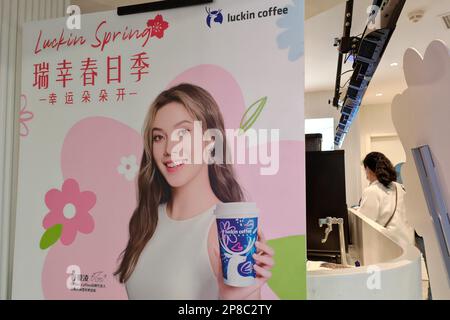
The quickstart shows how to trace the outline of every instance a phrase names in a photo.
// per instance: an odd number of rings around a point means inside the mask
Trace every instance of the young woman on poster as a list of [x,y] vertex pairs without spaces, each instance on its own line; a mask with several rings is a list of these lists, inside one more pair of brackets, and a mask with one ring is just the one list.
[[[121,256],[121,263],[115,274],[126,287],[130,299],[260,299],[260,289],[272,275],[270,271],[274,264],[273,249],[268,246],[259,229],[256,245],[258,252],[255,256],[256,285],[248,287],[232,287],[224,284],[222,273],[217,230],[215,225],[214,208],[219,202],[244,202],[243,192],[235,178],[231,164],[187,163],[183,160],[175,161],[171,158],[174,146],[180,142],[171,140],[172,134],[176,129],[177,134],[190,136],[194,128],[194,121],[201,121],[202,130],[215,129],[221,132],[226,147],[224,123],[219,107],[213,98],[206,90],[192,84],[180,84],[161,93],[152,104],[145,120],[144,137],[144,149],[138,179],[138,204],[129,222],[129,241]],[[217,145],[213,144],[213,149],[209,150],[210,143],[202,142],[202,154],[205,149],[213,154]]]

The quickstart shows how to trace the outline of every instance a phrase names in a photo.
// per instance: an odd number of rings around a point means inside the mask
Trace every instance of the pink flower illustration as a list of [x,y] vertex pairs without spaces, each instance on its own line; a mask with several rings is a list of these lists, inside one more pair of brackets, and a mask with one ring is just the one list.
[[77,181],[73,179],[67,179],[63,184],[61,191],[57,189],[52,189],[47,192],[45,196],[45,202],[50,211],[45,217],[43,221],[43,226],[46,230],[56,225],[62,225],[62,231],[60,239],[64,245],[70,245],[75,239],[77,232],[88,234],[94,230],[94,221],[89,212],[94,206],[96,202],[96,195],[90,191],[86,191],[80,192],[79,185]]
[[162,15],[158,14],[155,18],[156,19],[149,19],[147,23],[147,26],[152,28],[151,33],[151,37],[152,37],[156,36],[159,40],[160,39],[165,36],[164,35],[164,31],[169,27],[169,23],[163,19]]
[[24,137],[28,136],[29,132],[29,129],[26,123],[27,122],[33,119],[34,116],[32,112],[26,110],[27,106],[27,100],[26,96],[22,94],[21,97],[21,107],[19,115],[20,129],[20,137]]

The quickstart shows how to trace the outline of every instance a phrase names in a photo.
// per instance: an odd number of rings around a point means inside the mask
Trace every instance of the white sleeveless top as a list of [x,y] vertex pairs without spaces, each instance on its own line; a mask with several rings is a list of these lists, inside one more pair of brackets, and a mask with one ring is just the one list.
[[218,284],[210,263],[207,245],[207,240],[211,225],[215,221],[214,210],[215,206],[192,218],[185,220],[173,220],[167,215],[166,204],[161,204],[158,208],[159,220],[154,234],[143,250],[134,271],[126,284],[129,299],[150,300],[206,300],[219,298]]

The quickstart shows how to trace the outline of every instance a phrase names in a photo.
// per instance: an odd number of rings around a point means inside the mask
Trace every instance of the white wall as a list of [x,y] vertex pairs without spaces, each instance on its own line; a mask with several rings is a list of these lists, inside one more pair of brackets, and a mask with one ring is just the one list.
[[[347,206],[352,206],[358,204],[362,193],[361,186],[361,166],[360,137],[360,129],[359,116],[353,124],[350,132],[347,136],[342,149],[345,150],[346,189],[347,201]],[[335,118],[335,127],[338,123],[340,118],[340,112],[332,106],[328,104],[328,100],[333,97],[334,93],[331,91],[322,91],[318,92],[311,92],[305,93],[305,119],[322,118]]]
[[19,136],[18,117],[20,106],[21,61],[22,33],[22,24],[29,21],[49,19],[64,16],[66,9],[70,2],[69,0],[0,0],[0,300],[10,298],[11,292],[12,266],[15,213],[17,168]]
[[392,121],[391,110],[391,104],[381,104],[379,105],[365,105],[361,107],[359,114],[360,121],[361,139],[361,153],[365,154],[369,151],[366,144],[367,140],[371,135],[388,134],[395,133],[396,135],[396,130]]

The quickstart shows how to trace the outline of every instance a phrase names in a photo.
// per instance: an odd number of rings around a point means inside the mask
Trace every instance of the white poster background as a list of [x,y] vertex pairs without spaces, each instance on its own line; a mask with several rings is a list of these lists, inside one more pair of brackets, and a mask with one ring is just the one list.
[[[83,15],[81,19],[81,30],[69,30],[65,28],[66,19],[59,19],[29,23],[24,26],[22,99],[21,128],[20,157],[13,286],[13,299],[56,298],[43,288],[44,264],[53,247],[43,251],[39,247],[40,240],[45,230],[42,225],[44,217],[50,211],[44,200],[49,189],[60,189],[65,179],[61,168],[62,150],[68,131],[83,119],[94,117],[106,117],[117,120],[140,134],[145,116],[151,101],[178,76],[186,70],[207,64],[220,67],[234,77],[241,89],[246,108],[262,97],[268,96],[268,104],[254,125],[254,129],[280,129],[280,140],[298,142],[302,145],[304,137],[303,94],[304,83],[303,50],[299,57],[289,58],[290,48],[280,48],[277,38],[290,27],[282,28],[276,24],[283,16],[264,17],[235,22],[227,22],[228,14],[264,11],[275,5],[282,9],[288,6],[292,12],[303,6],[303,1],[237,1],[223,0],[214,2],[210,9],[221,9],[224,17],[223,24],[213,23],[210,29],[206,23],[207,14],[204,6],[198,6],[118,17],[115,11]],[[152,37],[146,46],[142,47],[142,40],[117,41],[107,44],[103,52],[90,46],[96,41],[96,31],[101,21],[106,21],[97,36],[102,36],[103,32],[123,31],[130,28],[143,30],[147,21],[155,18],[160,13],[169,24],[163,38]],[[287,214],[285,225],[296,225],[297,232],[284,231],[282,227],[271,229],[270,224],[266,222],[266,233],[269,239],[305,234],[303,165],[300,161],[295,169],[301,178],[291,181],[298,195],[292,220]],[[144,51],[148,54],[150,67],[140,82],[135,83],[135,76],[130,75],[130,57]],[[122,56],[122,83],[107,85],[106,80],[106,56]],[[97,60],[98,72],[95,86],[82,88],[81,71],[81,61],[89,57]],[[66,39],[83,36],[87,44],[80,46],[42,49],[43,39],[59,39],[63,28]],[[49,62],[49,88],[39,90],[34,84],[35,65],[43,62]],[[72,79],[65,89],[57,80],[57,64],[64,59],[72,63]],[[80,296],[84,298],[124,298],[124,294],[109,282],[109,288],[98,289],[97,294]],[[115,101],[115,90],[122,87],[136,94],[127,96],[120,102]],[[110,101],[102,104],[97,101],[100,89],[109,90]],[[80,102],[83,90],[92,90],[92,103]],[[73,92],[74,104],[69,106],[63,104],[66,92]],[[303,41],[303,30],[294,23],[290,30]],[[94,234],[90,234],[77,233],[74,244]],[[49,104],[48,99],[53,92],[59,101],[53,105]],[[302,161],[304,150],[300,147],[296,152]],[[114,255],[122,250],[124,243],[121,237],[121,248],[115,248]],[[123,225],[118,233],[125,233],[128,225]],[[42,30],[40,46],[36,42]],[[32,113],[32,120],[26,117],[26,112]],[[43,50],[36,54],[36,45]],[[65,248],[62,244],[57,243],[55,247]],[[275,207],[277,199],[275,194],[273,201]],[[108,235],[114,240],[114,232]],[[74,255],[73,264],[78,265]],[[101,251],[113,250],[105,247]],[[112,270],[98,270],[107,273]],[[66,298],[78,298],[70,295]]]

